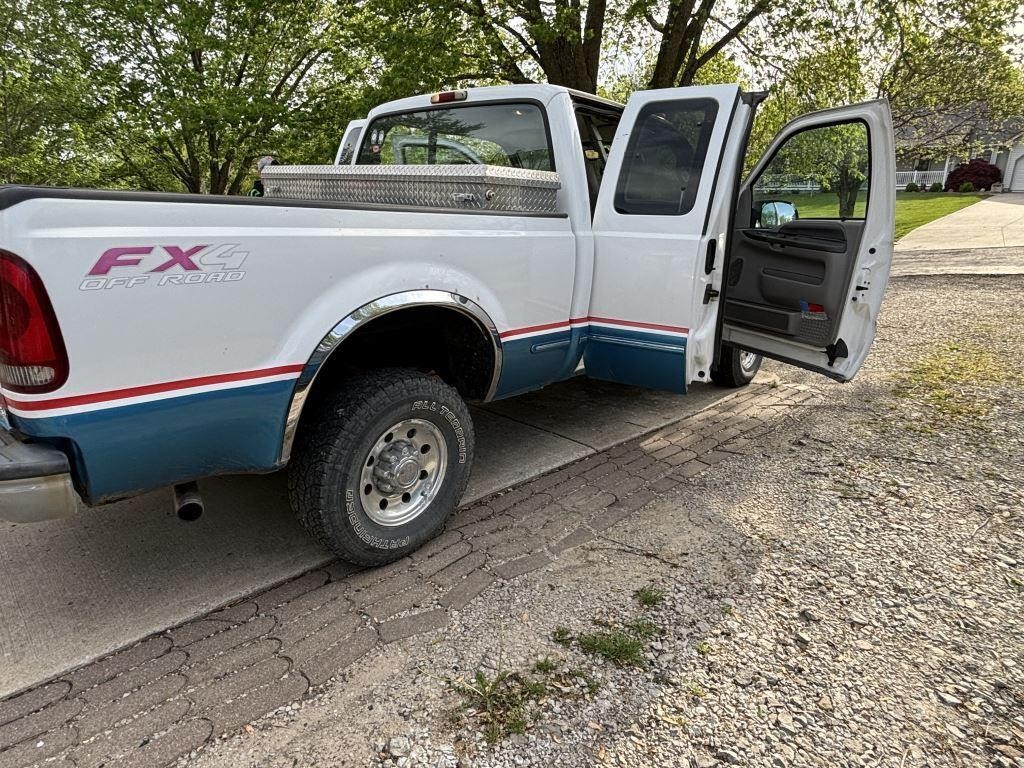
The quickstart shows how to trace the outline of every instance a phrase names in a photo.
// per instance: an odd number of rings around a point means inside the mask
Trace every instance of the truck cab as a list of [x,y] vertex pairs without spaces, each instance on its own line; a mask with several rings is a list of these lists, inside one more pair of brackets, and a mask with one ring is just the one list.
[[[682,393],[691,382],[717,380],[738,385],[751,378],[759,354],[777,358],[840,380],[852,378],[870,347],[880,290],[870,291],[871,280],[886,284],[891,253],[894,197],[891,122],[885,102],[877,101],[806,115],[787,125],[741,185],[747,140],[760,96],[729,85],[681,88],[635,93],[626,106],[570,89],[532,85],[474,89],[390,102],[371,111],[350,162],[359,165],[444,165],[476,162],[558,172],[562,185],[559,202],[577,236],[575,279],[566,325],[528,333],[531,360],[566,358],[542,367],[567,375],[581,358],[588,376]],[[799,217],[799,199],[778,200],[774,185],[779,176],[801,171],[825,190],[835,177],[850,176],[860,201],[846,213],[837,206],[832,218]],[[502,336],[507,343],[521,337],[515,328]]]
[[[91,506],[168,485],[193,508],[204,476],[288,469],[291,505],[305,526],[337,554],[364,565],[395,561],[437,534],[464,490],[473,461],[473,421],[465,403],[509,397],[576,375],[681,393],[696,383],[745,386],[764,355],[844,382],[853,378],[871,347],[893,250],[894,152],[889,107],[881,100],[804,115],[785,126],[759,161],[746,159],[747,140],[760,96],[727,84],[637,92],[624,106],[554,85],[512,85],[421,95],[384,104],[349,125],[333,165],[266,168],[264,199],[0,186],[0,393],[9,422],[0,439],[0,518],[32,520],[73,512],[79,497]],[[815,188],[812,207],[786,190],[790,177]]]

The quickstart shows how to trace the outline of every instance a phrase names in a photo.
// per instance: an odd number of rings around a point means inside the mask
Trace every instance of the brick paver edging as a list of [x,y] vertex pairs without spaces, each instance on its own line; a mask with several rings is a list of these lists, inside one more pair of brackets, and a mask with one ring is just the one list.
[[804,388],[755,386],[685,419],[458,510],[444,533],[409,557],[384,567],[359,571],[340,561],[310,572],[241,602],[157,635],[0,703],[0,768],[25,768],[39,764],[85,768],[164,766],[220,734],[230,732],[306,694],[309,688],[323,684],[376,646],[447,626],[450,612],[461,610],[497,580],[508,580],[539,569],[568,549],[581,545],[627,517],[659,494],[669,491],[751,441],[747,434],[779,419],[786,406],[796,405],[814,396]]

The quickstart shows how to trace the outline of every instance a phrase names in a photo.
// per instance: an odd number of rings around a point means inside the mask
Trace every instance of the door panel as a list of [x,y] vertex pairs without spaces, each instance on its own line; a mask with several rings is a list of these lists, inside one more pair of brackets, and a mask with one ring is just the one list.
[[588,317],[572,321],[587,326],[584,364],[589,377],[679,392],[684,391],[693,373],[686,368],[691,330],[698,327],[707,277],[704,267],[708,250],[707,220],[720,176],[725,149],[740,90],[734,86],[708,86],[640,92],[630,97],[611,147],[594,214],[594,273]]
[[[794,220],[773,229],[749,228],[736,232],[728,280],[725,318],[727,322],[779,332],[807,344],[827,345],[835,342],[838,329],[837,319],[845,302],[846,287],[851,276],[863,229],[863,221]],[[811,307],[822,308],[812,312]]]
[[[886,101],[876,101],[806,115],[786,125],[740,190],[725,282],[722,342],[766,355],[843,381],[853,378],[872,344],[877,316],[888,278],[893,246],[895,167],[891,119]],[[762,208],[792,210],[798,218],[780,223],[761,212]]]

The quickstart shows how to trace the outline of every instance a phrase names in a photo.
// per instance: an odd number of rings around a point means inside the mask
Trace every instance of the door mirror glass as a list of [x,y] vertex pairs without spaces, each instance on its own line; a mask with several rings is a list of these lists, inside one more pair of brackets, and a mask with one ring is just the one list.
[[799,218],[798,208],[792,202],[777,200],[766,200],[755,204],[754,221],[755,227],[766,228],[775,228]]
[[849,122],[807,129],[788,137],[777,150],[753,184],[753,225],[770,226],[760,220],[762,205],[772,202],[778,211],[780,195],[791,199],[799,195],[800,219],[862,219],[866,216],[869,173],[869,139],[866,125],[860,122]]

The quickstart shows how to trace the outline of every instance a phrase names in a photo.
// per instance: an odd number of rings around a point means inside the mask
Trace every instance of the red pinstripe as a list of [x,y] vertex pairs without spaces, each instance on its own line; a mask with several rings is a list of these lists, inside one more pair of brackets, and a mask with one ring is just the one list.
[[11,407],[26,411],[54,409],[103,402],[216,384],[253,380],[291,373],[300,373],[305,365],[297,364],[248,371],[220,374],[95,393],[42,400],[17,400],[7,396],[7,402]]
[[500,338],[505,339],[509,337],[545,330],[554,330],[567,327],[571,324],[594,323],[603,323],[625,327],[687,334],[689,329],[685,327],[662,324],[608,318],[596,316],[587,316],[578,318],[571,318],[565,321],[512,329],[499,333]]

